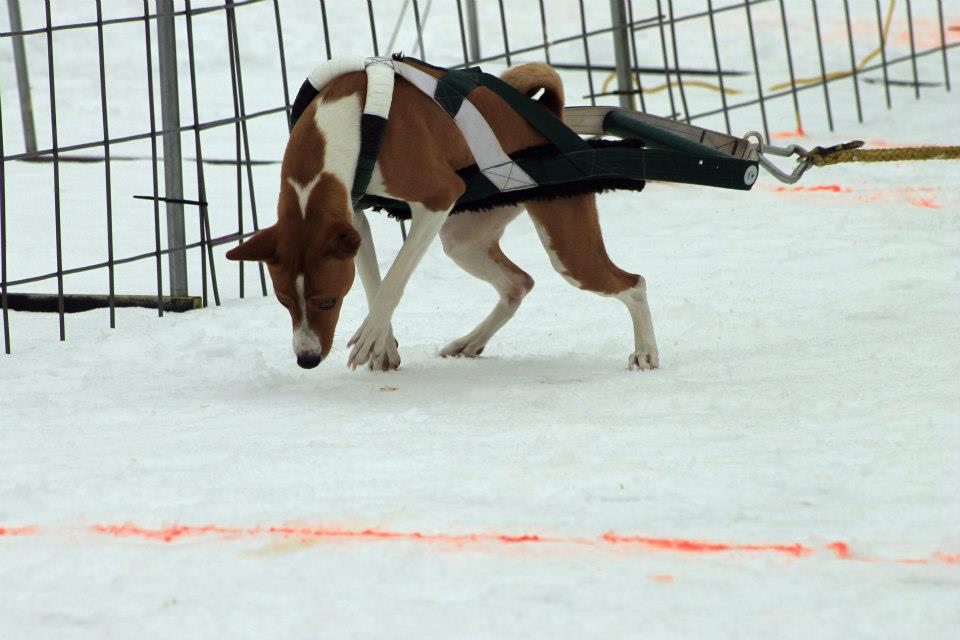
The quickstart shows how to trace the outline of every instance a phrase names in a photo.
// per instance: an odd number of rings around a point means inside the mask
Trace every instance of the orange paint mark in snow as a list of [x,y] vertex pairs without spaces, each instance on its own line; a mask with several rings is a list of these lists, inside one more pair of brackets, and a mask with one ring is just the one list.
[[178,525],[157,529],[144,528],[130,523],[116,525],[94,525],[89,528],[95,533],[117,537],[134,537],[165,542],[171,542],[183,538],[217,535],[225,537],[291,537],[303,539],[348,538],[378,540],[404,540],[461,544],[467,543],[494,542],[506,544],[552,542],[562,542],[537,535],[478,534],[445,534],[441,533],[427,534],[419,532],[397,532],[371,529],[357,530],[348,530],[332,528],[281,526],[243,528],[212,525],[191,526]]
[[615,544],[636,544],[650,548],[685,553],[713,553],[736,552],[765,553],[782,553],[798,557],[802,557],[814,551],[797,543],[790,545],[768,544],[740,544],[697,541],[684,539],[652,538],[636,536],[622,536],[610,530],[599,538],[604,541]]
[[143,528],[133,524],[126,523],[117,525],[93,525],[89,528],[96,533],[103,535],[109,535],[117,537],[135,537],[166,542],[171,542],[179,538],[194,537],[214,534],[230,536],[244,535],[246,530],[238,528],[224,527],[212,525],[193,526],[175,525],[160,529],[151,529]]
[[782,139],[786,139],[803,137],[806,135],[804,130],[802,126],[793,131],[787,131],[771,132],[771,138],[775,140]]
[[648,576],[652,581],[660,583],[670,583],[674,581],[674,576],[667,574],[652,574]]
[[[245,538],[270,538],[293,539],[307,544],[327,540],[401,541],[446,544],[460,546],[482,544],[525,544],[580,545],[595,547],[613,546],[683,554],[774,554],[805,558],[823,552],[800,543],[786,544],[739,543],[624,535],[609,531],[596,537],[551,537],[535,534],[480,533],[440,533],[404,532],[374,529],[346,529],[325,527],[285,525],[279,526],[235,527],[210,524],[202,525],[175,525],[159,528],[149,528],[130,523],[117,524],[93,524],[86,529],[91,533],[118,538],[137,538],[154,542],[171,543],[191,538],[214,537],[227,540]],[[836,541],[825,546],[837,559],[869,563],[928,564],[960,565],[960,554],[948,554],[938,551],[927,557],[911,558],[880,558],[854,555],[846,542]],[[0,537],[31,536],[52,533],[36,526],[0,527]],[[671,582],[673,577],[666,574],[650,574],[650,579],[659,582]]]
[[938,209],[942,208],[942,206],[938,204],[931,198],[918,198],[908,197],[907,200],[912,205],[923,208]]
[[923,565],[931,564],[933,562],[948,564],[956,564],[960,560],[960,556],[945,555],[939,552],[934,553],[932,558],[884,558],[860,556],[854,556],[851,552],[848,544],[843,542],[837,541],[826,546],[833,551],[838,559],[867,563],[889,563]]
[[34,535],[39,533],[39,528],[32,526],[26,526],[22,527],[0,527],[0,536],[19,536]]
[[833,184],[831,185],[795,186],[779,186],[774,188],[774,191],[781,192],[822,192],[845,193],[849,193],[853,190],[848,187],[843,187],[839,185]]

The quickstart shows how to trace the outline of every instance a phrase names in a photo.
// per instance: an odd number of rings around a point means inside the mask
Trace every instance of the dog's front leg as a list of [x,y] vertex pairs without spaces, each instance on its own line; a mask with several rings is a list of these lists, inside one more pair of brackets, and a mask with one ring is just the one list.
[[[368,313],[373,310],[374,301],[381,287],[381,277],[371,230],[369,223],[362,209],[353,212],[352,220],[354,227],[362,238],[355,262],[368,304]],[[397,342],[393,335],[392,326],[388,326],[388,337],[384,353],[381,358],[372,358],[367,362],[372,370],[393,370],[398,368],[401,362]]]
[[435,238],[447,217],[449,210],[434,211],[420,204],[410,202],[412,216],[411,229],[397,257],[385,276],[373,301],[368,316],[348,344],[353,347],[348,360],[348,366],[354,369],[372,360],[376,361],[384,357],[388,342],[393,340],[390,334],[390,325],[393,313],[399,303],[406,285],[429,246]]

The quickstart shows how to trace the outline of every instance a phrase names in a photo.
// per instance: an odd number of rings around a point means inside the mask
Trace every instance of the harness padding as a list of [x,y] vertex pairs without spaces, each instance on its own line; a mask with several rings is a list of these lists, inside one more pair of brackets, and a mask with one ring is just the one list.
[[374,57],[368,58],[352,55],[332,59],[316,67],[302,84],[291,109],[290,120],[291,129],[310,103],[326,85],[336,78],[348,73],[366,70],[367,86],[363,113],[360,117],[360,148],[351,188],[351,200],[354,207],[364,195],[369,184],[380,149],[393,95],[395,70],[393,59]]

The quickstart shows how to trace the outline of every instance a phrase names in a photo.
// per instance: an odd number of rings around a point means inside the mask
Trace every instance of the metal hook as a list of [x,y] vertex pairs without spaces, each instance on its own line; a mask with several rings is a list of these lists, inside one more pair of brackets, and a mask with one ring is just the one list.
[[[765,143],[761,134],[755,131],[745,134],[744,139],[750,141],[751,138],[755,138],[756,142],[751,143],[757,152],[759,164],[769,173],[782,182],[788,184],[795,184],[813,163],[808,157],[809,153],[805,148],[795,144],[784,147],[779,147]],[[790,157],[797,155],[799,163],[792,173],[788,174],[778,168],[773,162],[766,158],[763,154],[769,154],[781,157]]]

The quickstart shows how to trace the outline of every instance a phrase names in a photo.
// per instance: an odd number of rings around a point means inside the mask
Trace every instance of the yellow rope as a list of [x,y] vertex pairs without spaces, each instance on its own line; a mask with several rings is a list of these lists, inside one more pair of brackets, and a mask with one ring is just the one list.
[[960,146],[924,146],[913,147],[882,149],[848,149],[836,151],[823,150],[819,147],[810,152],[806,157],[814,166],[824,166],[842,163],[857,162],[882,162],[936,160],[951,160],[960,159]]
[[[718,92],[721,92],[721,88],[715,84],[697,80],[684,80],[662,84],[651,87],[643,87],[644,94],[653,94],[663,91],[672,86],[693,87],[703,88]],[[602,86],[602,92],[606,93],[611,83],[616,77],[616,72],[611,72],[605,80]],[[739,90],[725,87],[722,91],[727,95],[735,95],[743,93]]]
[[[720,92],[720,87],[703,81],[690,80],[663,84],[650,87],[643,87],[644,94],[651,94],[660,92],[666,89],[670,86],[697,87],[708,89],[715,91]],[[723,92],[728,95],[734,95],[742,93],[741,91],[729,88],[724,88]]]
[[[831,80],[843,78],[853,75],[852,71],[829,72],[824,76],[818,76],[803,78],[798,78],[794,80],[795,84],[799,86],[819,83],[825,80]],[[886,17],[883,28],[883,43],[887,42],[894,12],[896,0],[890,0]],[[882,52],[882,44],[866,56],[857,66],[857,70],[863,70],[869,63],[874,58]],[[768,91],[776,91],[791,88],[792,84],[788,81],[768,87]]]

